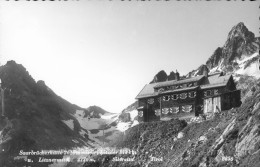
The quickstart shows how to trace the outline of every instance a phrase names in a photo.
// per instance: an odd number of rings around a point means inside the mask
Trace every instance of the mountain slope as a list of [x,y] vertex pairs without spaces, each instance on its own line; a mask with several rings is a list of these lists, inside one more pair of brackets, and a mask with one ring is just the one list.
[[[69,113],[73,113],[73,110],[81,108],[68,102],[57,95],[41,81],[37,82],[33,79],[22,65],[17,64],[13,61],[9,61],[6,65],[0,67],[0,77],[2,80],[2,87],[5,88],[5,104],[6,118],[1,117],[0,136],[0,146],[1,150],[0,163],[2,167],[4,165],[11,166],[15,164],[8,164],[14,162],[13,157],[18,155],[20,150],[28,151],[32,150],[53,149],[59,149],[63,148],[66,149],[76,147],[81,147],[87,145],[88,138],[80,135],[79,132],[81,129],[79,122]],[[65,122],[67,120],[71,120],[73,123],[73,128],[68,127]]]
[[[88,132],[88,138],[94,143],[91,143],[92,146],[99,147],[106,145],[107,145],[112,142],[122,134],[124,133],[124,131],[131,127],[139,123],[135,119],[137,115],[137,111],[126,111],[126,110],[122,113],[111,113],[107,112],[101,113],[97,111],[106,111],[97,106],[88,108],[88,110],[85,109],[81,110],[76,110],[76,112],[73,116],[77,119],[79,123],[83,130]],[[84,132],[80,132],[83,133],[84,135]],[[100,109],[98,110],[95,109]]]
[[[0,67],[0,77],[2,81],[2,87],[5,88],[5,105],[6,117],[0,117],[0,166],[13,166],[17,165],[20,166],[29,165],[24,161],[14,161],[14,158],[17,158],[20,150],[26,151],[57,150],[63,149],[68,150],[72,149],[100,147],[112,141],[120,135],[127,129],[131,127],[132,123],[123,121],[119,114],[110,113],[97,106],[91,106],[86,109],[80,107],[67,101],[61,97],[57,95],[42,81],[36,82],[22,65],[18,64],[14,61],[10,61],[5,65]],[[35,162],[30,165],[41,166],[47,166],[51,163],[37,163],[39,160],[39,156],[26,156]],[[56,158],[61,159],[63,155],[42,156],[41,157],[50,158]],[[130,118],[133,123],[133,119],[130,116]]]

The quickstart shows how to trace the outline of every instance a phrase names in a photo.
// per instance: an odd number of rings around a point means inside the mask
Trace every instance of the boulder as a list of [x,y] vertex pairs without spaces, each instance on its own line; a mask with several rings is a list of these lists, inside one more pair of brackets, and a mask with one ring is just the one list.
[[177,136],[178,139],[180,139],[184,137],[184,133],[183,132],[179,132]]

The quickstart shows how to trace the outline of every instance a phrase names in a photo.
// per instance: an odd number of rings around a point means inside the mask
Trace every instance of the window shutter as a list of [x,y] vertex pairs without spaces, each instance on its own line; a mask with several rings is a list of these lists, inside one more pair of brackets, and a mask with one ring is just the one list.
[[168,114],[169,110],[169,108],[163,108],[162,111],[163,114]]

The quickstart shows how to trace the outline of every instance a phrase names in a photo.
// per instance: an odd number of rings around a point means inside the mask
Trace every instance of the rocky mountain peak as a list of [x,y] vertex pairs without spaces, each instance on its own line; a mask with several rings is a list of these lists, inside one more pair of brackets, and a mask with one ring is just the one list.
[[176,78],[176,73],[172,71],[172,73],[171,71],[168,77],[168,80],[175,80]]
[[224,57],[224,65],[230,64],[235,58],[241,58],[242,55],[249,55],[254,53],[255,51],[256,53],[257,48],[254,44],[254,41],[256,41],[255,35],[250,31],[247,28],[244,24],[245,23],[239,23],[230,30],[232,31],[229,32],[227,40],[223,47],[222,54],[223,59]]
[[237,59],[241,59],[242,56],[249,56],[253,54],[254,53],[258,52],[259,48],[259,37],[255,37],[254,33],[248,30],[248,29],[244,24],[243,22],[240,22],[232,28],[230,32],[228,34],[227,40],[224,45],[223,47],[218,47],[214,52],[210,58],[206,61],[206,64],[209,69],[211,69],[218,66],[224,71],[226,66],[227,67],[233,64],[233,61]]
[[5,65],[1,66],[0,67],[0,77],[2,81],[3,85],[3,87],[9,90],[12,90],[12,93],[15,94],[20,94],[25,91],[33,93],[36,89],[36,83],[24,66],[20,64],[17,64],[15,61],[11,60],[12,61],[8,61]]
[[162,82],[167,80],[168,77],[166,72],[163,70],[162,70],[156,74],[153,79],[150,83]]
[[231,40],[237,37],[243,38],[243,40],[248,42],[253,41],[253,40],[255,37],[255,36],[252,32],[248,30],[246,26],[245,26],[243,22],[241,22],[239,23],[232,28],[228,35],[228,39],[226,43],[226,44]]
[[163,70],[162,70],[156,74],[153,79],[150,83],[150,84],[153,83],[168,81],[173,80],[178,80],[183,78],[184,77],[179,75],[181,74],[176,70],[176,72],[173,71],[172,70],[168,76],[167,73]]
[[2,65],[1,70],[5,70],[4,71],[13,75],[23,75],[21,76],[29,75],[29,74],[26,69],[25,67],[20,64],[18,64],[13,60],[9,60],[11,61],[7,61],[6,65],[3,66]]

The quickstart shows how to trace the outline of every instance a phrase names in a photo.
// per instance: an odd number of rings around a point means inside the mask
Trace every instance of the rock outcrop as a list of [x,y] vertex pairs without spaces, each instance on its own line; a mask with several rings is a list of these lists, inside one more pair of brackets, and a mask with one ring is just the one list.
[[206,65],[209,66],[207,67],[211,69],[217,66],[218,66],[221,61],[223,57],[222,58],[222,53],[223,49],[220,47],[218,47],[214,52],[212,56],[206,61]]
[[166,72],[163,70],[162,70],[156,74],[153,79],[150,83],[162,82],[167,80],[168,77]]
[[168,74],[168,79],[166,79],[170,81],[171,80],[175,80],[176,78],[176,73],[172,71],[173,72],[170,72],[169,76]]

